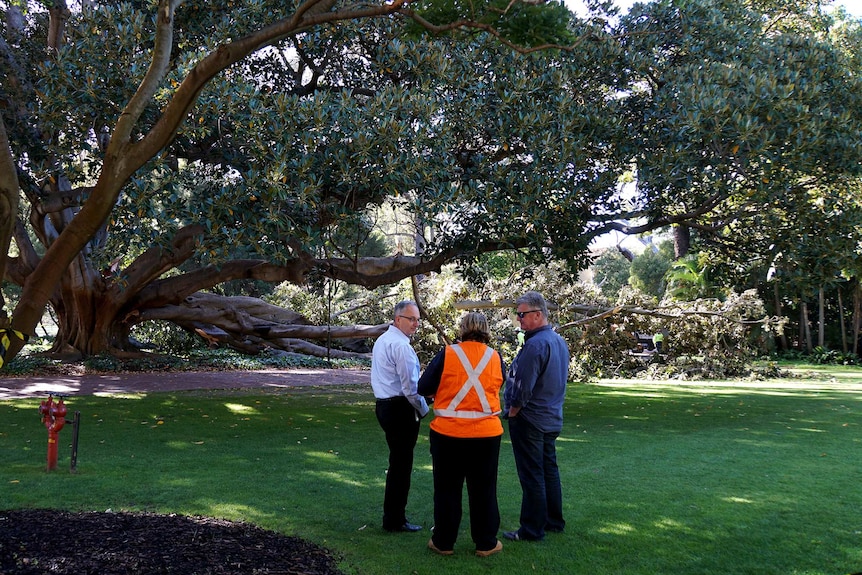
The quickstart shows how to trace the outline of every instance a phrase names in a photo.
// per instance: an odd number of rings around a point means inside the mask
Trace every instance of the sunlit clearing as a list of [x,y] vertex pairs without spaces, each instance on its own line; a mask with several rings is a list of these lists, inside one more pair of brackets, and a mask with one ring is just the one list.
[[620,523],[616,523],[612,524],[607,524],[597,530],[602,533],[610,534],[615,535],[627,535],[632,533],[636,531],[634,527],[628,524]]
[[306,471],[306,474],[321,479],[325,479],[334,482],[353,487],[367,487],[367,485],[354,479],[346,477],[341,474],[333,472],[313,471]]
[[224,405],[228,410],[234,413],[240,414],[251,415],[257,415],[261,413],[254,407],[242,404],[228,403]]

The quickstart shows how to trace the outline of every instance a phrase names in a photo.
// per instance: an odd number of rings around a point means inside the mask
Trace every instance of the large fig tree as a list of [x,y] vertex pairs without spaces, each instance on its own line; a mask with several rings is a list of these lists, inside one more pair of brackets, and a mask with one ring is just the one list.
[[[30,334],[49,303],[61,324],[55,347],[68,346],[85,354],[129,350],[129,328],[139,321],[162,318],[187,327],[216,326],[239,337],[282,339],[315,334],[297,315],[202,293],[233,278],[302,282],[313,272],[370,288],[434,269],[462,253],[547,243],[549,238],[523,232],[517,223],[494,221],[506,234],[476,235],[483,222],[509,194],[527,207],[554,167],[539,162],[562,133],[542,135],[542,127],[552,124],[549,110],[536,110],[533,93],[567,108],[566,75],[543,61],[515,54],[546,42],[571,45],[579,40],[568,24],[570,13],[559,4],[488,2],[469,9],[443,3],[374,2],[357,5],[321,0],[293,4],[228,1],[200,3],[162,2],[84,3],[73,12],[62,2],[4,4],[2,161],[4,254],[13,234],[15,249],[3,263],[4,276],[24,287],[6,334]],[[442,231],[441,242],[426,256],[363,257],[361,247],[375,207],[392,202]],[[18,352],[23,341],[13,337],[6,359]],[[448,210],[454,204],[466,215],[458,221]],[[532,132],[536,143],[518,137]]]

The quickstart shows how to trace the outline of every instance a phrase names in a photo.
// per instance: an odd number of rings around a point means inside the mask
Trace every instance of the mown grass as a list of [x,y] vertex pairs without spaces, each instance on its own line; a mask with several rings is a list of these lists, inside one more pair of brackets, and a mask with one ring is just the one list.
[[[427,526],[420,534],[387,534],[379,528],[387,452],[373,412],[373,398],[368,387],[278,392],[206,392],[70,398],[68,408],[82,412],[78,474],[68,473],[70,429],[62,430],[60,469],[45,473],[46,432],[39,422],[38,399],[0,401],[0,507],[54,507],[75,510],[131,510],[225,517],[308,538],[337,552],[346,574],[462,574],[532,572],[551,574],[835,574],[862,571],[862,380],[862,370],[841,369],[822,372],[813,378],[744,382],[642,382],[618,379],[571,386],[566,403],[566,425],[558,444],[568,523],[566,534],[552,534],[542,543],[506,543],[503,553],[483,560],[473,556],[466,514],[454,557],[437,557],[425,549],[432,520],[431,471],[426,422],[418,445],[409,519]],[[500,464],[500,503],[504,530],[517,527],[520,492],[506,435]]]

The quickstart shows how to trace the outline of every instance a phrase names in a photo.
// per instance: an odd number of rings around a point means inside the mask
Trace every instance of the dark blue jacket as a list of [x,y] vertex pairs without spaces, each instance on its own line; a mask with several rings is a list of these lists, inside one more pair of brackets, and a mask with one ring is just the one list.
[[525,343],[511,365],[504,390],[505,414],[510,407],[520,407],[517,417],[523,418],[544,433],[561,431],[563,419],[563,404],[565,397],[570,356],[567,344],[553,329],[549,324],[525,333]]

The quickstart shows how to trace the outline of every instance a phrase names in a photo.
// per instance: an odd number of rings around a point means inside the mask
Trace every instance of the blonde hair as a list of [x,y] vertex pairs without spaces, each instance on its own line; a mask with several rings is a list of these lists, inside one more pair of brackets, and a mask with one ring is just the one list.
[[483,313],[477,312],[470,312],[461,317],[459,328],[461,341],[478,341],[486,344],[490,342],[490,331],[487,318]]

